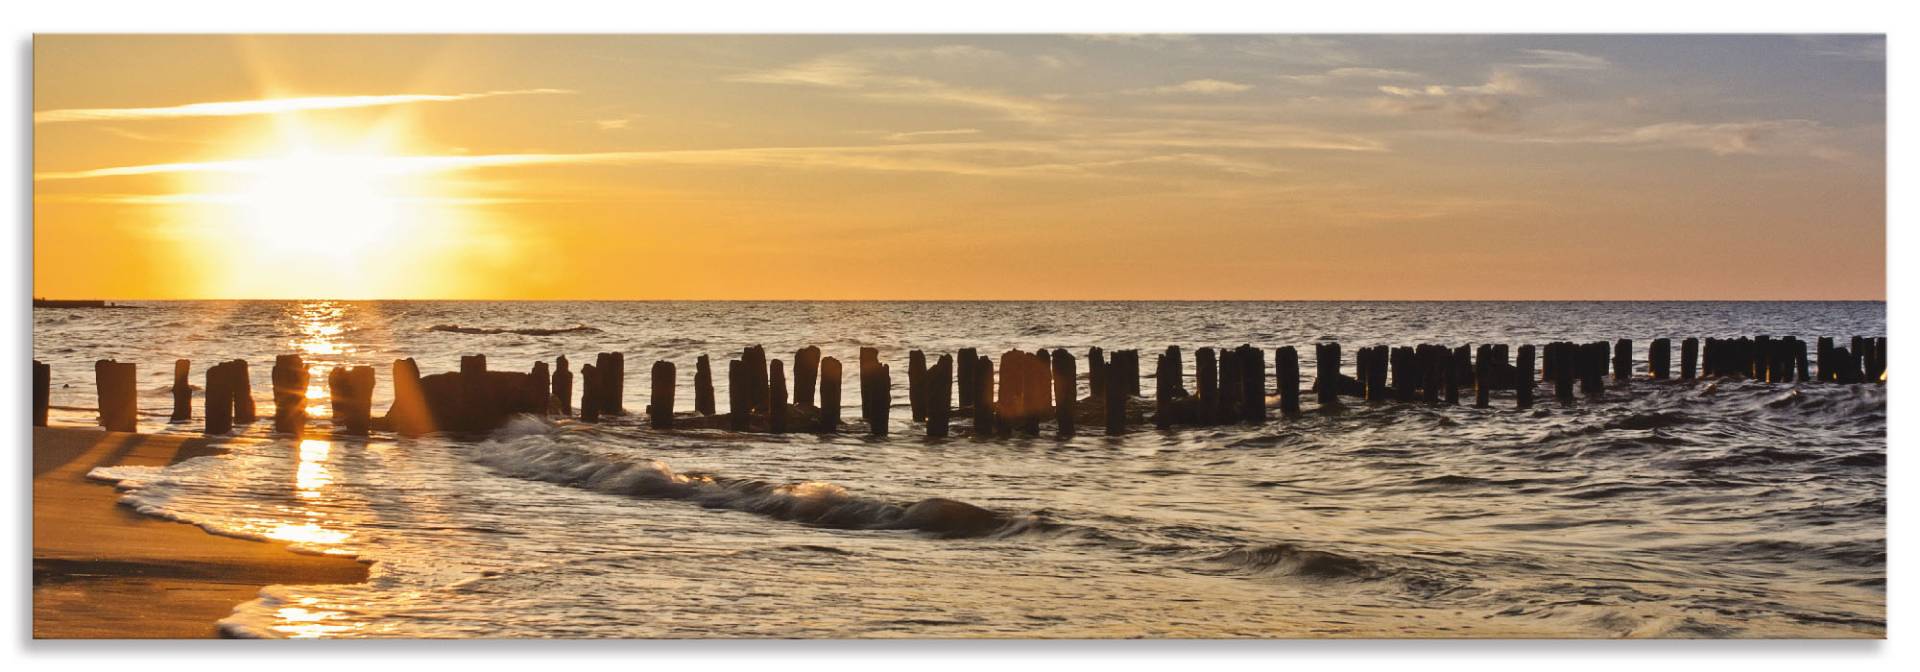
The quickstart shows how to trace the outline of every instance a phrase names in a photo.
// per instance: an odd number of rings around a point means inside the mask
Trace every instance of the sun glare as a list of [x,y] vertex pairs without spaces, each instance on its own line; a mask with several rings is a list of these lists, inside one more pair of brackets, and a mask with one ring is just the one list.
[[357,258],[389,244],[402,225],[400,209],[403,195],[397,192],[396,178],[379,155],[335,155],[304,150],[260,163],[257,169],[242,178],[236,195],[243,232],[253,249],[271,253],[308,252],[338,261]]

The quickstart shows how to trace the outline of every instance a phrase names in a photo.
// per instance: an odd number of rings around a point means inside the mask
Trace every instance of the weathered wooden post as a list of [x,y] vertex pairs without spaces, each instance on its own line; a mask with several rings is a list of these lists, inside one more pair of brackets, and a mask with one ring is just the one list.
[[1165,430],[1172,426],[1172,414],[1171,401],[1176,397],[1173,389],[1177,375],[1169,372],[1169,367],[1174,364],[1174,360],[1170,359],[1175,351],[1170,347],[1170,352],[1159,356],[1156,363],[1155,384],[1156,393],[1155,422],[1157,428]]
[[676,367],[671,361],[659,360],[653,364],[650,373],[650,402],[647,409],[651,427],[655,429],[672,429],[673,419],[676,390]]
[[1683,339],[1681,345],[1681,381],[1691,381],[1696,378],[1699,344],[1698,338],[1690,337]]
[[1266,375],[1264,351],[1247,343],[1241,347],[1245,353],[1239,357],[1243,372],[1241,380],[1244,390],[1242,395],[1245,400],[1242,411],[1242,421],[1256,424],[1264,422],[1266,418]]
[[619,352],[604,352],[596,354],[596,373],[600,386],[594,395],[598,405],[597,412],[602,415],[625,415],[624,398],[624,354]]
[[371,411],[371,393],[376,381],[372,367],[362,366],[347,368],[335,366],[328,374],[330,404],[333,410],[333,425],[336,432],[357,435],[365,435],[370,431]]
[[1300,414],[1300,366],[1298,352],[1294,346],[1284,346],[1275,349],[1276,375],[1283,416],[1292,417]]
[[[1119,435],[1125,433],[1126,408],[1128,397],[1124,383],[1112,379],[1105,381],[1103,396],[1106,424],[1106,434],[1111,435]],[[1109,368],[1120,368],[1111,364]],[[1116,351],[1115,356],[1119,357],[1120,353]]]
[[231,372],[233,383],[230,390],[233,401],[233,419],[236,424],[251,423],[258,419],[256,403],[251,394],[251,382],[249,366],[245,359],[231,360],[234,366]]
[[1667,338],[1657,338],[1652,340],[1649,349],[1649,375],[1652,380],[1665,380],[1669,378],[1671,353],[1671,341]]
[[1632,377],[1632,339],[1617,339],[1614,346],[1613,365],[1613,375],[1615,380],[1622,382],[1630,381]]
[[927,368],[926,358],[923,350],[915,349],[909,351],[908,381],[910,417],[915,422],[924,422],[927,417],[925,399],[927,388],[924,378]]
[[958,387],[958,408],[970,408],[975,405],[978,386],[976,380],[975,368],[978,360],[978,353],[976,348],[961,348],[958,352],[955,371]]
[[[454,429],[466,430],[477,428],[496,403],[487,380],[488,365],[485,354],[460,356],[459,382],[461,393],[460,398],[461,404],[455,412]],[[603,378],[607,371],[603,366],[598,372]],[[599,410],[605,413],[604,403]]]
[[1051,359],[1058,435],[1062,438],[1072,437],[1076,432],[1075,407],[1077,403],[1077,380],[1076,361],[1073,355],[1065,349],[1057,349],[1053,351]]
[[541,417],[546,417],[552,414],[551,378],[550,370],[546,361],[536,361],[530,369],[527,380],[522,383],[523,394],[525,395],[522,408],[527,409],[535,409],[535,413]]
[[1336,342],[1316,343],[1316,386],[1319,406],[1323,409],[1331,409],[1339,405],[1337,383],[1339,377],[1340,355],[1340,344]]
[[1196,395],[1198,402],[1198,420],[1201,424],[1210,425],[1219,421],[1219,381],[1215,350],[1211,347],[1202,347],[1196,350]]
[[765,412],[770,403],[770,392],[768,380],[769,368],[763,346],[756,345],[744,348],[741,359],[743,368],[744,383],[743,400],[750,412]]
[[233,424],[233,366],[231,362],[220,362],[207,369],[205,376],[204,394],[205,398],[205,434],[210,435],[225,434],[231,431]]
[[33,426],[40,427],[46,427],[50,403],[50,386],[51,382],[50,365],[33,359],[33,397],[32,418]]
[[1808,344],[1797,337],[1792,339],[1793,349],[1791,353],[1795,370],[1795,381],[1802,383],[1810,382],[1809,351]]
[[1479,345],[1475,351],[1475,408],[1487,408],[1490,404],[1490,394],[1494,383],[1492,379],[1493,375],[1492,357],[1493,349],[1491,345]]
[[1534,345],[1520,345],[1516,353],[1516,407],[1520,409],[1526,409],[1531,407],[1533,403],[1535,350]]
[[1008,435],[1016,428],[1025,429],[1029,415],[1024,401],[1030,385],[1027,379],[1028,370],[1023,361],[1025,353],[1017,350],[1009,350],[1002,354],[999,364],[999,375],[998,396],[994,403],[999,420],[998,427],[1002,435]]
[[599,398],[604,389],[604,385],[600,378],[600,369],[594,364],[583,364],[580,370],[582,385],[582,394],[579,406],[580,419],[585,422],[598,422],[601,412],[601,402]]
[[879,362],[877,348],[863,347],[860,351],[860,372],[863,418],[869,426],[869,433],[878,436],[886,435],[888,431],[887,418],[890,403],[890,376],[889,367]]
[[[696,361],[696,372],[694,384],[695,394],[695,411],[702,416],[712,416],[716,414],[715,396],[710,359],[709,355],[701,354]],[[811,400],[812,392],[809,386],[805,394]],[[816,347],[813,352],[817,363],[818,351]]]
[[274,426],[277,433],[296,434],[302,433],[307,420],[305,408],[307,390],[311,380],[309,372],[300,355],[278,355],[271,373],[275,403]]
[[751,413],[751,406],[746,363],[741,360],[729,360],[728,367],[729,393],[729,428],[734,431],[744,431],[748,429]]
[[1575,376],[1575,368],[1570,360],[1574,358],[1573,353],[1577,346],[1570,342],[1555,342],[1548,345],[1550,353],[1548,358],[1552,363],[1552,373],[1556,400],[1562,404],[1571,404],[1574,396],[1573,383]]
[[419,370],[416,362],[412,358],[396,359],[391,368],[394,391],[394,398],[386,416],[387,420],[393,431],[405,436],[418,436],[434,431],[433,421],[426,403]]
[[1818,366],[1816,377],[1820,382],[1832,382],[1836,379],[1834,365],[1832,359],[1832,353],[1834,346],[1834,339],[1829,336],[1822,336],[1817,338],[1816,357],[1815,361]]
[[940,355],[936,362],[927,372],[924,379],[928,384],[928,393],[924,400],[927,417],[927,436],[932,437],[944,437],[949,434],[950,418],[952,412],[954,359],[948,355]]
[[186,359],[176,359],[174,366],[174,379],[171,389],[173,400],[173,406],[169,422],[181,422],[191,419],[191,404],[192,394],[189,380],[190,360]]
[[973,368],[973,373],[975,380],[973,434],[976,438],[980,438],[994,435],[996,431],[994,396],[994,371],[991,356],[979,356]]
[[1089,382],[1090,393],[1093,398],[1105,400],[1105,385],[1107,377],[1107,367],[1102,349],[1096,346],[1088,348]]
[[569,368],[570,364],[565,355],[561,355],[556,358],[554,370],[551,380],[549,412],[554,415],[570,418],[573,414],[572,390],[574,374]]
[[823,433],[836,433],[839,427],[841,411],[843,372],[840,361],[832,357],[825,357],[820,360],[820,399],[819,418],[816,424],[816,431]]
[[815,407],[816,383],[822,351],[816,346],[808,346],[798,350],[795,354],[793,372],[793,401],[795,405],[806,407]]
[[781,360],[776,359],[769,361],[770,383],[769,430],[774,433],[783,433],[787,432],[788,402],[789,397],[784,365]]

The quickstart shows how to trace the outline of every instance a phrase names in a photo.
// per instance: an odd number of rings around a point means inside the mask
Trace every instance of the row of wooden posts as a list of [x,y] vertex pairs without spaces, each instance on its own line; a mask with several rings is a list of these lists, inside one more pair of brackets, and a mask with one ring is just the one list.
[[[910,416],[932,436],[948,436],[954,413],[971,416],[973,435],[1036,434],[1049,417],[1063,436],[1085,423],[1100,423],[1110,435],[1146,418],[1159,427],[1265,421],[1269,404],[1266,352],[1249,344],[1230,349],[1200,348],[1194,352],[1196,390],[1186,390],[1182,348],[1171,345],[1157,360],[1152,405],[1141,400],[1139,352],[1088,350],[1089,398],[1077,399],[1078,359],[1065,349],[1004,352],[997,361],[968,347],[929,362],[923,350],[910,351],[907,374]],[[1617,382],[1633,378],[1633,341],[1551,342],[1539,349],[1540,377],[1535,379],[1536,346],[1520,345],[1511,358],[1506,344],[1361,347],[1355,354],[1355,376],[1342,374],[1340,343],[1316,343],[1317,375],[1312,390],[1324,410],[1341,407],[1341,399],[1458,404],[1463,389],[1473,389],[1475,407],[1488,407],[1494,392],[1513,391],[1516,408],[1531,408],[1536,383],[1550,384],[1559,403],[1603,395],[1608,374]],[[753,345],[728,362],[729,412],[717,413],[710,357],[701,354],[695,365],[693,414],[675,415],[677,366],[660,360],[650,370],[649,425],[655,428],[722,428],[743,431],[832,433],[841,429],[842,364],[811,345],[794,353],[790,395],[786,363]],[[412,358],[394,362],[395,402],[378,424],[401,434],[490,429],[516,413],[573,416],[573,376],[567,356],[536,364],[528,373],[488,371],[485,355],[462,356],[460,372],[423,377]],[[1679,378],[1740,377],[1766,382],[1884,382],[1887,339],[1856,337],[1844,347],[1822,336],[1813,351],[1799,338],[1682,339]],[[219,435],[257,419],[246,360],[217,362],[205,372],[205,432]],[[371,402],[376,373],[370,366],[335,367],[326,375],[335,432],[364,435],[376,426]],[[579,419],[590,422],[624,414],[624,355],[611,351],[580,367]],[[271,372],[275,432],[298,434],[306,427],[310,369],[298,355],[280,355]],[[110,431],[136,431],[135,365],[100,359],[95,367],[101,424]],[[892,402],[892,372],[875,347],[859,349],[860,416],[870,434],[885,435]],[[1273,349],[1278,408],[1286,417],[1300,413],[1299,353],[1292,346]],[[190,361],[181,358],[174,366],[172,422],[191,420]],[[1648,378],[1662,381],[1671,377],[1672,342],[1660,337],[1647,350]],[[34,423],[45,426],[51,374],[48,365],[34,361]]]

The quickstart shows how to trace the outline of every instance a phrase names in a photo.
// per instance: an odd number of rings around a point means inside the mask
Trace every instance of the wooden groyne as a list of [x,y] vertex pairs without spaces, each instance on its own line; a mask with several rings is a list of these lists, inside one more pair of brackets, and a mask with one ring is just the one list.
[[[1345,374],[1340,342],[1315,343],[1316,371],[1311,386],[1303,390],[1298,349],[1288,345],[1268,351],[1252,345],[1195,348],[1190,380],[1183,348],[1171,345],[1155,357],[1152,399],[1142,398],[1138,350],[1086,350],[1085,396],[1081,396],[1080,359],[1066,349],[1007,350],[996,359],[966,347],[952,354],[907,351],[907,419],[933,438],[960,433],[977,438],[1041,435],[1050,424],[1055,435],[1069,438],[1088,425],[1114,436],[1148,423],[1160,428],[1266,423],[1275,407],[1284,419],[1302,414],[1302,392],[1312,393],[1320,413],[1337,413],[1351,403],[1460,404],[1468,392],[1473,406],[1488,409],[1509,398],[1514,409],[1532,408],[1537,388],[1546,387],[1561,405],[1631,394],[1637,364],[1644,362],[1646,381],[1687,385],[1703,379],[1740,379],[1766,383],[1829,384],[1883,383],[1886,378],[1886,337],[1817,338],[1812,346],[1798,337],[1759,337],[1680,339],[1678,378],[1673,380],[1674,340],[1654,337],[1638,352],[1633,340],[1520,344],[1365,346],[1353,350],[1352,376]],[[840,361],[811,346],[795,352],[791,362],[767,358],[765,348],[752,345],[727,362],[729,397],[725,413],[715,407],[711,358],[701,354],[695,362],[693,410],[676,410],[678,365],[662,359],[650,367],[646,424],[654,430],[721,429],[744,432],[838,433],[854,428],[879,437],[892,432],[893,378],[879,348],[858,349],[859,425],[850,429],[842,419],[844,372]],[[492,430],[516,415],[571,417],[575,376],[565,355],[534,363],[527,372],[489,371],[486,355],[462,355],[458,371],[423,376],[412,358],[392,362],[393,402],[382,417],[373,414],[376,373],[372,366],[333,367],[326,375],[334,433],[360,436],[379,429],[403,435]],[[247,361],[230,359],[205,368],[203,391],[205,433],[225,434],[256,419]],[[624,422],[624,355],[603,351],[579,369],[579,421]],[[100,425],[112,431],[136,431],[139,412],[135,364],[100,359],[94,366]],[[271,369],[275,433],[298,436],[308,432],[307,398],[312,372],[299,355],[280,355]],[[191,360],[173,362],[172,423],[192,420]],[[34,361],[33,422],[44,426],[50,399],[51,366]]]

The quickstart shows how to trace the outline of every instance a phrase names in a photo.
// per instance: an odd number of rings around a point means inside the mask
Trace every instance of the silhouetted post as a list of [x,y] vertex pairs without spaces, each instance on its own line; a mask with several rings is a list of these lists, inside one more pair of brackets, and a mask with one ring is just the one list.
[[603,383],[600,379],[600,370],[595,364],[584,364],[581,368],[582,394],[579,406],[581,420],[587,422],[596,422],[600,419],[601,407],[600,396],[604,387]]
[[742,356],[744,387],[742,400],[751,413],[758,412],[765,412],[770,403],[770,390],[768,384],[769,368],[763,346],[756,345],[744,348]]
[[1169,367],[1174,365],[1174,360],[1170,359],[1170,354],[1162,354],[1157,358],[1156,369],[1156,390],[1155,425],[1161,429],[1168,429],[1172,424],[1170,401],[1175,397],[1173,388],[1176,375],[1169,372]]
[[923,351],[916,349],[909,351],[908,379],[910,418],[916,422],[924,422],[927,416],[925,408],[925,396],[927,387],[924,380],[924,376],[927,370],[926,358]]
[[1464,359],[1464,354],[1458,350],[1448,349],[1443,346],[1436,352],[1436,356],[1440,359],[1442,384],[1444,391],[1442,398],[1443,402],[1450,405],[1458,404],[1460,383],[1459,366],[1456,361],[1457,358]]
[[1818,366],[1816,377],[1820,382],[1833,382],[1835,378],[1835,368],[1832,359],[1832,352],[1834,348],[1834,339],[1829,336],[1822,336],[1817,338],[1816,355],[1816,362]]
[[1130,349],[1113,352],[1107,367],[1106,383],[1119,386],[1121,393],[1129,398],[1139,396],[1139,382],[1138,351]]
[[1492,374],[1493,368],[1491,360],[1493,349],[1490,345],[1479,345],[1476,350],[1475,371],[1475,408],[1487,408],[1490,404],[1490,395],[1493,385]]
[[406,436],[418,436],[434,430],[433,422],[425,400],[418,366],[412,358],[394,360],[391,368],[394,391],[394,398],[387,414],[388,423],[394,431]]
[[551,380],[549,412],[562,417],[571,417],[573,413],[572,391],[574,374],[569,368],[570,364],[565,355],[557,356]]
[[1807,344],[1802,340],[1796,337],[1792,339],[1793,344],[1792,355],[1795,371],[1795,381],[1802,383],[1810,382],[1809,357],[1809,349]]
[[975,437],[986,437],[995,434],[994,371],[991,357],[980,355],[972,368],[975,379],[973,431]]
[[276,359],[272,372],[273,394],[275,402],[275,431],[279,433],[298,434],[303,431],[307,419],[305,410],[306,394],[310,381],[310,373],[299,355],[279,355]]
[[599,414],[608,415],[625,415],[624,400],[624,354],[619,352],[603,352],[596,355],[596,373],[599,383],[595,396]]
[[[695,411],[703,416],[712,416],[716,414],[715,393],[709,356],[703,354],[697,357],[694,386],[695,390]],[[805,394],[811,401],[812,393],[809,383]],[[814,352],[817,364],[818,351],[815,347]]]
[[1242,420],[1251,423],[1262,423],[1266,418],[1265,403],[1266,375],[1264,351],[1249,344],[1241,346],[1245,353],[1239,357],[1243,371],[1241,380],[1244,390],[1242,395],[1245,400],[1242,411]]
[[1858,358],[1845,347],[1834,347],[1830,353],[1830,358],[1834,363],[1834,382],[1844,384],[1851,384],[1860,382],[1861,374]]
[[204,394],[205,398],[205,433],[209,435],[225,434],[231,431],[233,423],[233,366],[231,362],[220,362],[207,369],[205,376]]
[[1681,381],[1693,381],[1696,377],[1699,344],[1699,340],[1693,337],[1683,338],[1681,345]]
[[233,419],[236,424],[253,422],[258,419],[255,401],[251,394],[251,382],[249,366],[246,360],[242,359],[231,360],[234,366],[231,373],[233,384],[230,390],[233,401]]
[[1283,416],[1297,416],[1300,412],[1300,368],[1298,352],[1294,346],[1284,346],[1275,349],[1276,376]]
[[1098,347],[1090,347],[1088,351],[1089,379],[1090,395],[1097,399],[1105,400],[1105,385],[1107,377],[1107,367],[1102,349]]
[[1219,381],[1215,350],[1211,347],[1201,347],[1196,350],[1196,391],[1198,414],[1198,419],[1201,424],[1209,425],[1218,422],[1219,412]]
[[1075,407],[1077,402],[1077,379],[1076,360],[1070,352],[1064,349],[1055,349],[1051,358],[1057,427],[1058,435],[1063,438],[1070,437],[1076,433]]
[[927,436],[932,437],[944,437],[949,434],[950,418],[952,411],[954,359],[950,356],[942,354],[925,375],[924,381],[928,383],[928,393],[924,400],[927,417]]
[[1573,400],[1573,383],[1576,371],[1569,360],[1573,351],[1577,346],[1569,342],[1557,342],[1547,345],[1550,351],[1549,359],[1552,363],[1552,373],[1556,400],[1563,404],[1571,404]]
[[371,416],[371,395],[375,382],[374,369],[366,366],[346,368],[335,366],[328,374],[330,404],[333,410],[333,425],[336,432],[363,436],[369,432]]
[[1651,379],[1658,380],[1665,380],[1669,378],[1671,353],[1671,341],[1667,338],[1657,338],[1652,340],[1649,349],[1649,374]]
[[1397,346],[1390,349],[1389,360],[1396,401],[1409,402],[1415,398],[1417,383],[1415,372],[1415,349],[1403,346]]
[[653,364],[650,373],[650,390],[651,396],[648,411],[651,427],[655,429],[672,429],[676,390],[676,366],[668,361],[660,360]]
[[751,404],[748,400],[748,391],[746,365],[742,360],[730,360],[728,364],[729,396],[729,427],[734,431],[744,431],[749,428],[749,419],[751,412]]
[[843,372],[840,361],[832,357],[826,357],[820,360],[820,402],[819,417],[815,430],[822,433],[837,433],[841,412]]
[[546,361],[536,361],[530,369],[527,380],[521,385],[525,395],[524,408],[533,409],[541,417],[546,417],[552,414],[551,380],[550,370]]
[[1632,379],[1632,339],[1618,339],[1615,343],[1613,359],[1613,374],[1615,380],[1624,382]]
[[1337,394],[1340,360],[1340,344],[1336,342],[1316,343],[1316,384],[1319,405],[1323,408],[1330,408],[1338,406]]
[[1002,354],[999,365],[999,375],[998,396],[994,403],[999,421],[998,428],[1002,434],[1009,434],[1016,428],[1026,429],[1029,412],[1024,401],[1030,387],[1027,377],[1029,372],[1024,361],[1025,353],[1017,350],[1009,350]]
[[793,370],[793,404],[808,407],[815,406],[815,392],[821,352],[817,346],[808,346],[798,350],[795,354]]
[[190,359],[177,359],[174,364],[174,378],[171,390],[173,401],[173,406],[169,422],[179,422],[189,420],[191,416],[191,386],[189,380]]
[[[1124,384],[1116,380],[1107,380],[1103,390],[1106,422],[1106,434],[1111,435],[1124,434],[1125,428],[1127,395]],[[1120,368],[1115,365],[1110,365],[1111,368]],[[1116,352],[1114,356],[1119,357],[1120,353]]]
[[890,402],[890,376],[888,367],[879,362],[877,348],[860,348],[860,372],[863,418],[869,426],[869,434],[879,436],[888,434],[887,417]]
[[957,355],[955,372],[959,388],[958,396],[960,408],[969,408],[975,405],[977,388],[975,369],[978,358],[977,348],[961,348]]
[[785,433],[787,429],[788,401],[789,396],[783,362],[777,359],[769,361],[770,385],[769,428],[772,433]]
[[50,366],[37,360],[33,360],[33,397],[32,418],[33,426],[40,427],[47,427],[47,420],[50,403]]
[[1530,408],[1533,404],[1535,349],[1533,345],[1522,345],[1517,349],[1516,376],[1516,407],[1520,409]]

